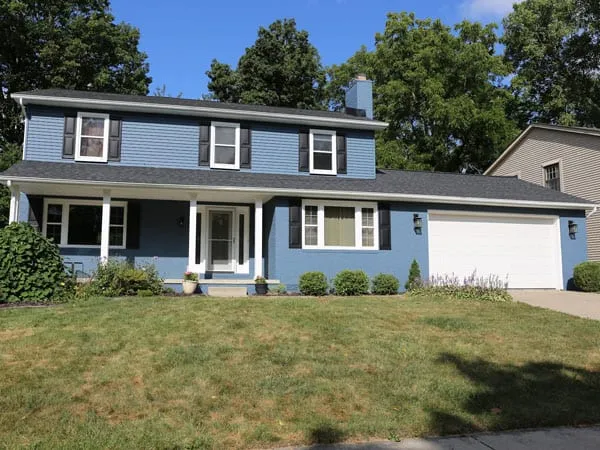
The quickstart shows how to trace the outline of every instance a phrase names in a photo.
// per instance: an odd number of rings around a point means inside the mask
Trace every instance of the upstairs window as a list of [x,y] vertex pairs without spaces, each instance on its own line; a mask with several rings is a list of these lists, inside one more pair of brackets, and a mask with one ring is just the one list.
[[210,167],[220,169],[240,169],[240,124],[224,122],[212,122],[211,127],[211,136]]
[[309,144],[310,156],[309,154],[310,173],[315,174],[335,175],[337,173],[336,160],[336,132],[328,130],[310,130]]
[[560,165],[558,162],[543,166],[544,174],[544,185],[548,188],[559,191],[561,190],[560,169]]
[[75,153],[75,160],[79,161],[98,162],[107,162],[108,158],[109,124],[109,115],[97,113],[78,113],[77,118]]

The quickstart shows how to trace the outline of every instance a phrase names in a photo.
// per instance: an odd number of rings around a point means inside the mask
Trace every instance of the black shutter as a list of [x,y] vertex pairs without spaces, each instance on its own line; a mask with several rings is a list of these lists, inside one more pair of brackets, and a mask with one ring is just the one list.
[[240,168],[251,168],[251,132],[250,128],[246,126],[242,126],[240,130]]
[[127,236],[126,249],[139,249],[140,245],[140,202],[134,201],[129,201],[127,207]]
[[64,122],[64,130],[63,151],[62,155],[63,159],[73,159],[75,150],[76,120],[76,115],[65,115]]
[[301,129],[299,132],[299,172],[309,172],[309,131],[305,129]]
[[206,122],[201,122],[199,128],[199,166],[208,166],[210,159],[210,123]]
[[38,196],[28,196],[29,206],[28,223],[35,229],[40,232],[42,231],[43,217],[43,198]]
[[290,199],[289,204],[289,248],[297,249],[298,248],[302,248],[302,218],[301,203],[300,199]]
[[109,145],[108,154],[108,160],[113,161],[120,161],[121,153],[121,128],[122,120],[119,118],[115,118],[111,117],[110,120]]
[[337,174],[347,174],[347,159],[346,140],[346,136],[343,134],[337,134],[336,139],[337,169]]
[[379,223],[379,246],[380,250],[391,250],[391,226],[390,209],[390,205],[386,203],[379,203],[378,207]]

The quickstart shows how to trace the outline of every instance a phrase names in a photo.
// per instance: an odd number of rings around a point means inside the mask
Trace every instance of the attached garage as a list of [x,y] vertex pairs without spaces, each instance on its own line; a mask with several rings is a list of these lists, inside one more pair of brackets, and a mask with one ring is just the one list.
[[563,289],[560,226],[559,216],[552,216],[450,212],[444,211],[429,211],[429,253],[430,275],[453,274],[461,278],[471,275],[475,270],[479,276],[497,275],[503,280],[507,278],[509,287],[514,289],[527,288]]

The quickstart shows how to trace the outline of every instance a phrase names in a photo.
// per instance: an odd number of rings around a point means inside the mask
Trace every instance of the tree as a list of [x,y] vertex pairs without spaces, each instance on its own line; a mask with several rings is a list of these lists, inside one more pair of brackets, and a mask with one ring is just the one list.
[[[21,151],[20,146],[23,140],[22,110],[11,98],[11,94],[20,91],[49,88],[88,89],[96,91],[130,94],[147,94],[150,81],[146,54],[138,50],[139,30],[125,23],[116,24],[110,10],[108,0],[55,0],[51,1],[25,0],[1,0],[0,8],[0,171],[4,170],[20,158]],[[8,217],[8,191],[3,187],[0,191],[0,227],[5,225]]]
[[177,95],[173,95],[169,92],[168,92],[166,84],[162,84],[162,86],[158,87],[156,87],[152,95],[155,96],[160,97],[181,98],[183,97],[183,93],[180,91]]
[[309,41],[308,33],[303,30],[298,30],[294,19],[275,20],[268,28],[260,27],[254,45],[248,48],[240,59],[235,70],[228,65],[213,59],[210,69],[206,73],[210,80],[208,84],[212,97],[220,101],[300,108],[317,109],[323,108],[325,76],[318,51]]
[[333,106],[339,106],[343,88],[357,72],[363,72],[374,81],[374,105],[376,118],[389,122],[389,128],[377,134],[377,161],[378,167],[479,172],[486,168],[518,133],[515,123],[506,117],[506,111],[511,101],[510,92],[502,86],[504,78],[510,73],[510,66],[494,53],[498,41],[495,24],[484,25],[464,21],[452,29],[438,20],[418,20],[412,13],[389,14],[384,32],[376,35],[374,52],[368,52],[364,47],[345,63],[331,68],[329,72],[331,82],[328,90]]
[[88,89],[96,91],[132,94],[147,94],[151,80],[147,75],[149,70],[145,54],[138,50],[139,30],[126,23],[114,24],[114,17],[110,12],[109,0],[58,0],[41,2],[37,0],[2,0],[0,4],[0,87],[2,91],[0,98],[0,142],[21,143],[23,130],[20,109],[11,98],[12,93],[25,90],[51,88]]
[[505,33],[501,41],[506,45],[505,54],[506,60],[513,66],[515,75],[511,82],[511,88],[519,102],[514,114],[522,126],[532,122],[543,122],[567,125],[600,126],[600,81],[598,71],[600,64],[600,7],[597,0],[528,0],[514,6],[514,11],[504,19]]

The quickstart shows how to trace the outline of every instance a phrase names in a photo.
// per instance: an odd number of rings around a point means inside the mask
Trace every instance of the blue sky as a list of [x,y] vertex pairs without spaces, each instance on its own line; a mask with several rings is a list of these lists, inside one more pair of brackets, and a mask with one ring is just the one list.
[[280,18],[295,18],[299,28],[308,30],[311,41],[319,51],[324,65],[343,62],[364,44],[372,48],[376,31],[383,31],[387,11],[414,11],[419,18],[438,17],[451,25],[465,18],[499,22],[502,16],[509,11],[514,0],[251,0],[220,0],[215,1],[197,0],[112,0],[112,9],[117,21],[125,21],[141,29],[140,48],[148,54],[153,83],[151,92],[158,86],[166,85],[168,93],[175,95],[182,91],[185,98],[197,98],[207,91],[207,78],[205,74],[213,58],[230,64],[234,67],[246,48],[254,43],[259,25],[266,26]]

